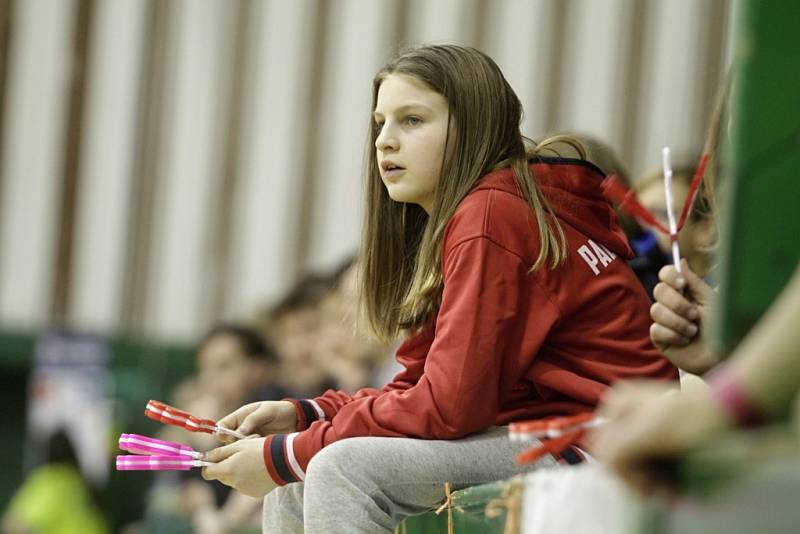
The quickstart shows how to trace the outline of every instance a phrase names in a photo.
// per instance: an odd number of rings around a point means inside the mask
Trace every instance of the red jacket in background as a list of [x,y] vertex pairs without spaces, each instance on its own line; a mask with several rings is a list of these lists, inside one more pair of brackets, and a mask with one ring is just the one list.
[[509,169],[492,172],[462,201],[447,227],[443,242],[442,264],[444,283],[441,306],[432,324],[407,339],[397,350],[396,358],[406,368],[382,389],[363,389],[353,395],[331,390],[314,400],[293,400],[298,410],[298,433],[268,436],[263,453],[268,471],[277,484],[303,480],[308,462],[322,448],[341,439],[360,436],[393,436],[429,439],[454,439],[511,421],[592,411],[610,383],[630,377],[677,379],[677,370],[649,343],[649,299],[625,260],[633,254],[599,186],[604,175],[592,164],[578,160],[545,158],[531,166],[534,176],[558,218],[567,238],[568,254],[565,264],[553,270],[545,266],[533,273],[528,272],[540,253],[538,226]]

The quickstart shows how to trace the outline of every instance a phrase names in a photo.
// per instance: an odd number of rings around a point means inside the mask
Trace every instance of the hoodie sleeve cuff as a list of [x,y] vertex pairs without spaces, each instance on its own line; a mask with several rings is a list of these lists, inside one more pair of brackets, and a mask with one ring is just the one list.
[[323,421],[329,419],[323,409],[315,400],[309,399],[294,399],[288,398],[283,400],[289,401],[295,406],[297,418],[297,431],[305,430],[314,422],[319,420]]
[[279,434],[269,436],[265,439],[263,449],[263,457],[268,474],[277,485],[282,486],[294,482],[299,482],[303,481],[305,477],[305,473],[301,468],[295,456],[293,442],[298,433],[287,434],[289,435]]

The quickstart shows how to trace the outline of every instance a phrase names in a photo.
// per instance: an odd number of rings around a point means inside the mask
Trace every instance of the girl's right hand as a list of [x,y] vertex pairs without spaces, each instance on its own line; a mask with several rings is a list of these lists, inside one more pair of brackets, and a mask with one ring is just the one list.
[[655,301],[650,310],[651,317],[654,322],[650,329],[651,341],[675,366],[694,374],[703,374],[719,362],[719,356],[707,347],[705,340],[705,328],[715,296],[713,289],[691,270],[686,260],[681,260],[682,274],[672,265],[664,266],[659,273],[660,282],[654,289]]
[[[237,431],[248,436],[255,434],[262,436],[273,434],[285,434],[295,432],[297,428],[296,412],[294,404],[288,401],[261,401],[244,405],[218,421],[218,425]],[[229,443],[235,441],[233,437],[225,435],[218,435],[221,441]]]

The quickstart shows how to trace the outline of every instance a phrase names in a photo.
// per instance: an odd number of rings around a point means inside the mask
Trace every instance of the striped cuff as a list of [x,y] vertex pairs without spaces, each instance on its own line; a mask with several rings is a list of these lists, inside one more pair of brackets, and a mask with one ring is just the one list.
[[307,429],[313,422],[320,420],[326,420],[325,413],[316,401],[309,399],[284,399],[293,403],[295,406],[297,414],[297,430],[300,431]]
[[300,466],[294,454],[293,445],[294,438],[297,436],[297,432],[288,435],[278,434],[269,436],[264,440],[263,455],[265,465],[270,476],[277,485],[282,486],[294,482],[302,482],[305,478],[305,473]]

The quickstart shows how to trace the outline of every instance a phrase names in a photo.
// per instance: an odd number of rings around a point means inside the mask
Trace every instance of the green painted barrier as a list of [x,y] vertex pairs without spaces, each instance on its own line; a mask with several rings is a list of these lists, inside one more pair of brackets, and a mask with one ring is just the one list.
[[451,532],[460,534],[495,533],[503,533],[508,519],[515,521],[519,519],[518,508],[521,497],[522,479],[516,478],[510,480],[476,486],[453,492],[449,503],[438,510],[406,519],[395,531],[401,534],[447,534]]
[[721,234],[720,291],[716,332],[719,345],[728,351],[741,340],[785,285],[800,260],[800,180],[797,175],[800,170],[800,51],[796,26],[800,16],[800,2],[779,0],[750,0],[742,3],[741,17],[737,21],[737,35],[733,68],[734,80],[731,97],[731,123],[722,125],[731,131],[730,145],[726,147],[720,190],[723,195]]

